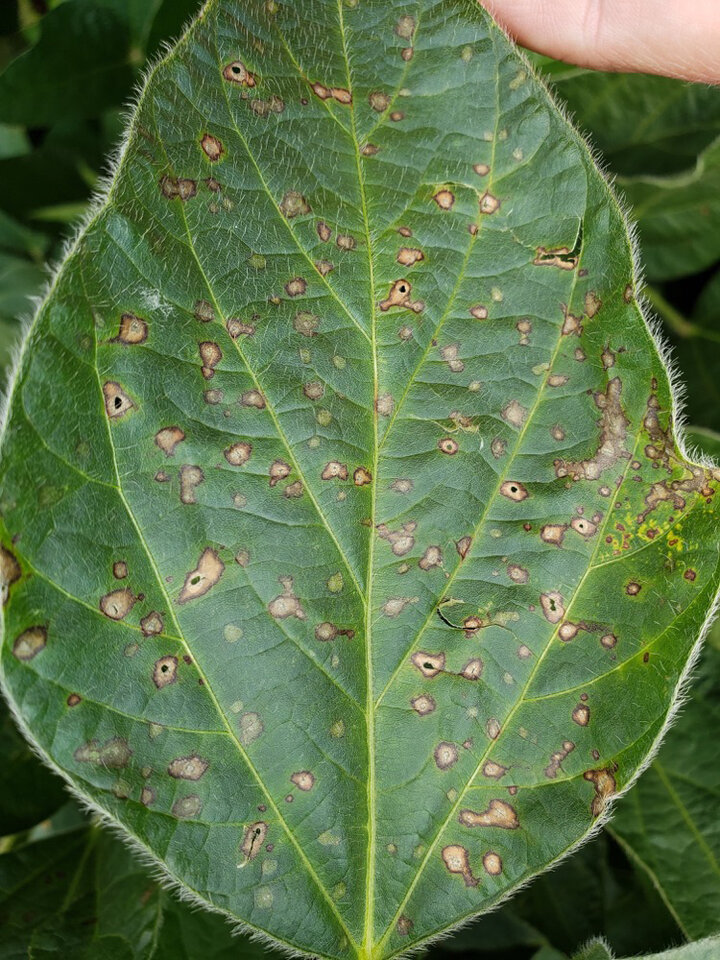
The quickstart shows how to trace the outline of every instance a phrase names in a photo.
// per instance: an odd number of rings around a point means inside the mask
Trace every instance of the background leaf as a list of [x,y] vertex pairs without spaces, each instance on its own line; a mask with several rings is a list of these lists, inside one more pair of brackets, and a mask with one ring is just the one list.
[[720,828],[717,815],[720,784],[715,761],[717,738],[720,734],[720,650],[709,644],[704,651],[702,664],[695,681],[690,702],[684,708],[656,759],[631,793],[618,806],[611,830],[648,872],[689,939],[697,939],[718,932],[720,924]]

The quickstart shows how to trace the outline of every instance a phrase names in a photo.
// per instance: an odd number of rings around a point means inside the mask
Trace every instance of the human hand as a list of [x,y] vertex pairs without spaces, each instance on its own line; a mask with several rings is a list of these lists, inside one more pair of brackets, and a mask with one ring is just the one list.
[[536,51],[564,61],[599,70],[654,73],[707,83],[720,83],[720,3],[716,0],[480,0],[518,42]]

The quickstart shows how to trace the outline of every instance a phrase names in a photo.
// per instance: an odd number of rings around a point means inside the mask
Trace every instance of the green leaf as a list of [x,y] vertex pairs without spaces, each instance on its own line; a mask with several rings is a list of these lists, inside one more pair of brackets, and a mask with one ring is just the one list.
[[632,856],[646,869],[689,940],[717,933],[720,929],[720,834],[717,815],[720,780],[716,761],[717,739],[720,735],[720,651],[708,645],[704,652],[702,666],[694,686],[690,702],[685,706],[655,761],[630,794],[619,803],[611,828]]
[[[636,957],[636,960],[716,960],[720,946],[720,938],[714,937],[701,942],[691,943],[662,952],[643,956],[642,958]],[[612,953],[600,942],[595,942],[590,944],[575,956],[573,960],[614,960]]]
[[553,85],[581,126],[587,130],[614,173],[626,176],[641,175],[657,176],[681,172],[694,164],[698,155],[720,135],[720,90],[714,87],[661,77],[633,74],[618,74],[579,70],[562,63],[553,63],[550,72]]
[[105,108],[123,102],[132,81],[132,72],[128,63],[129,31],[126,19],[107,6],[82,0],[82,2],[68,2],[51,11],[42,19],[40,37],[37,43],[10,63],[0,76],[0,122],[33,126],[51,125],[59,117],[91,117]]
[[47,274],[41,267],[23,258],[5,254],[0,251],[0,319],[11,319],[27,312],[30,306],[29,299],[41,292],[43,286],[47,279]]
[[0,856],[0,913],[2,917],[3,957],[31,957],[38,960],[79,956],[86,960],[172,960],[230,960],[239,956],[252,960],[272,956],[244,938],[233,938],[229,925],[219,916],[193,910],[159,887],[144,868],[117,839],[95,827],[77,829],[28,844]]
[[20,832],[34,826],[55,812],[67,798],[61,780],[50,773],[30,751],[26,742],[19,733],[4,705],[0,703],[0,755],[2,762],[0,769],[0,837]]
[[651,281],[672,279],[699,272],[715,263],[720,257],[720,232],[716,229],[720,214],[720,137],[700,154],[694,167],[683,173],[665,177],[649,177],[619,178],[619,184],[631,204],[633,216],[638,224],[641,251],[645,262],[647,276]]
[[27,338],[9,407],[0,463],[7,568],[21,575],[11,584],[2,657],[3,682],[29,736],[82,795],[137,839],[170,875],[208,903],[287,946],[324,957],[392,957],[485,910],[566,853],[602,821],[612,797],[630,784],[662,731],[675,691],[718,590],[716,471],[685,463],[672,440],[672,397],[664,368],[638,306],[626,223],[589,153],[503,35],[471,0],[428,0],[401,9],[375,0],[356,5],[313,0],[301,6],[215,0],[147,81],[109,194],[71,251]]

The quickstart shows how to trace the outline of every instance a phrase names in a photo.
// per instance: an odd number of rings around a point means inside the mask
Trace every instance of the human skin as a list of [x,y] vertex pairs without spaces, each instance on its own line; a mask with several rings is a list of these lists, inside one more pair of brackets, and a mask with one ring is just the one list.
[[720,0],[480,0],[483,4],[519,43],[543,54],[581,66],[606,71],[641,72],[665,75],[698,82],[720,83]]

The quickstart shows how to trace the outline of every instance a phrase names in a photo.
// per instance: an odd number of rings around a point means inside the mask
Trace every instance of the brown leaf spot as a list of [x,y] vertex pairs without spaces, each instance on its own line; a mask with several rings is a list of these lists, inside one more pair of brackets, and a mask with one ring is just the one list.
[[561,750],[552,753],[549,763],[544,770],[545,776],[550,779],[555,779],[558,773],[562,771],[561,764],[575,748],[575,744],[570,741],[565,741],[562,746]]
[[557,623],[563,618],[565,611],[563,598],[558,592],[553,591],[541,594],[540,600],[543,614],[548,622],[553,623]]
[[456,745],[450,742],[442,741],[436,747],[434,751],[434,757],[436,765],[440,770],[446,770],[450,768],[457,762],[459,755],[458,750]]
[[196,781],[202,777],[208,768],[210,762],[196,755],[177,758],[170,763],[167,769],[168,774],[175,779],[182,779]]
[[226,65],[223,70],[223,77],[227,81],[251,88],[256,86],[256,78],[241,61],[237,60]]
[[578,703],[572,712],[572,720],[578,725],[584,727],[588,725],[590,720],[590,708],[584,703]]
[[198,343],[199,352],[202,362],[202,374],[205,379],[210,379],[214,376],[215,368],[222,358],[223,354],[218,344],[210,341]]
[[285,461],[277,460],[270,465],[269,472],[269,482],[271,487],[275,487],[277,483],[287,478],[291,472],[291,468]]
[[472,544],[472,537],[466,535],[456,542],[456,549],[458,554],[463,561],[466,557]]
[[516,400],[512,399],[503,409],[501,413],[502,418],[511,425],[517,428],[522,427],[525,422],[528,412],[526,408]]
[[293,784],[298,787],[301,791],[308,792],[312,789],[315,783],[315,776],[309,771],[299,771],[291,775],[290,779]]
[[287,191],[284,195],[279,207],[285,217],[292,219],[298,216],[308,214],[311,209],[304,196],[296,191]]
[[397,262],[405,266],[411,266],[425,259],[424,254],[420,249],[414,248],[402,247],[397,254]]
[[595,790],[595,795],[592,801],[591,808],[592,815],[596,817],[600,816],[604,811],[608,801],[612,797],[616,791],[616,783],[613,770],[609,768],[589,770],[582,774],[585,780],[592,782]]
[[541,539],[546,543],[560,547],[562,545],[567,528],[567,524],[546,524],[541,528],[540,535]]
[[408,917],[402,914],[398,919],[396,925],[397,933],[401,936],[407,936],[411,933],[415,923]]
[[437,442],[438,449],[443,453],[447,455],[454,456],[459,451],[459,444],[451,437],[443,437]]
[[191,505],[197,502],[195,494],[195,490],[200,484],[204,482],[204,473],[200,467],[186,464],[181,467],[179,472],[180,480],[180,497],[182,504]]
[[278,95],[272,95],[267,99],[250,99],[249,104],[252,113],[266,120],[271,113],[279,114],[285,110],[285,103]]
[[591,319],[596,316],[602,306],[602,301],[595,292],[589,291],[585,296],[584,306],[586,315]]
[[414,711],[421,716],[426,716],[432,713],[436,708],[436,703],[433,697],[426,695],[421,695],[411,699],[410,703]]
[[10,587],[20,579],[22,573],[21,568],[14,554],[4,546],[0,545],[0,596],[4,604],[8,597]]
[[172,199],[179,198],[184,202],[196,195],[197,191],[197,181],[187,178],[173,178],[168,175],[164,175],[159,182],[159,186],[162,193],[167,199]]
[[217,137],[205,132],[201,139],[200,144],[203,151],[211,162],[217,162],[221,157],[224,152],[224,148],[222,143]]
[[135,405],[117,382],[112,381],[108,381],[103,384],[103,392],[107,416],[111,419],[117,419],[126,415]]
[[529,580],[529,573],[527,569],[517,564],[510,564],[507,568],[507,574],[512,581],[519,584],[526,584]]
[[426,548],[424,553],[418,564],[420,569],[427,571],[442,565],[443,561],[443,555],[441,547],[432,545]]
[[572,256],[570,249],[566,246],[554,248],[546,248],[541,246],[537,250],[535,259],[532,261],[533,265],[555,267],[563,270],[570,271],[576,268],[578,263],[578,256]]
[[452,209],[456,199],[454,194],[448,189],[441,189],[432,197],[440,209],[447,211]]
[[177,604],[183,604],[205,595],[219,580],[224,572],[225,566],[216,551],[208,547],[201,554],[196,568],[187,573],[181,592],[177,600]]
[[483,766],[482,773],[486,778],[498,780],[502,778],[507,772],[508,768],[497,763],[491,760],[487,760]]
[[129,345],[135,345],[143,343],[147,340],[148,332],[148,326],[146,321],[139,317],[131,313],[122,313],[118,334],[111,342]]
[[129,588],[118,589],[103,596],[100,601],[99,606],[102,613],[107,617],[113,620],[118,621],[123,620],[131,610],[137,600]]
[[498,876],[502,871],[503,866],[501,857],[497,854],[493,852],[487,852],[483,857],[483,867],[488,875],[493,876]]
[[180,819],[191,819],[196,817],[200,814],[203,805],[201,799],[196,795],[190,795],[177,799],[174,803],[171,809],[173,814]]
[[580,479],[597,480],[603,472],[613,466],[620,458],[630,458],[625,449],[628,421],[620,403],[622,384],[618,377],[608,381],[606,392],[598,392],[594,394],[595,404],[602,413],[600,424],[601,429],[599,445],[595,457],[582,461],[570,461],[559,459],[554,461],[556,476],[561,477],[569,476],[576,481]]
[[480,813],[467,809],[461,810],[458,819],[461,824],[471,828],[483,826],[497,827],[503,829],[516,829],[520,826],[517,815],[513,807],[503,800],[493,799],[486,810]]
[[348,469],[346,464],[335,461],[330,461],[325,466],[320,477],[323,480],[339,479],[343,481],[348,479]]
[[320,321],[317,316],[308,311],[299,311],[295,316],[293,322],[293,327],[300,335],[310,338],[316,336],[318,326]]
[[487,190],[479,200],[479,206],[481,214],[492,215],[499,209],[501,202]]
[[293,578],[289,576],[280,578],[280,583],[283,589],[282,593],[274,598],[268,605],[268,610],[273,618],[283,620],[292,617],[302,620],[306,620],[306,615],[298,597],[295,594],[293,588]]
[[372,109],[379,113],[384,112],[390,104],[391,98],[388,94],[377,90],[370,93],[368,100]]
[[256,858],[261,850],[266,838],[268,830],[268,824],[262,821],[258,821],[248,826],[245,831],[240,849],[243,857],[243,865],[248,862]]
[[316,227],[317,232],[318,236],[322,242],[327,242],[331,239],[332,233],[331,229],[325,221],[319,221]]
[[470,867],[468,849],[458,845],[447,845],[442,850],[442,859],[448,871],[452,874],[458,874],[462,876],[467,887],[473,887],[477,886],[479,881],[473,876]]
[[529,497],[529,493],[523,484],[516,481],[504,481],[500,488],[500,494],[515,502],[521,502]]
[[640,592],[642,588],[640,584],[633,581],[628,583],[626,587],[626,594],[629,596],[637,596]]
[[241,466],[248,462],[252,454],[252,445],[247,442],[239,442],[232,445],[224,450],[224,457],[229,464],[236,466]]
[[157,446],[164,452],[167,457],[174,456],[177,446],[187,438],[183,430],[177,426],[169,426],[159,430],[155,436],[154,441]]
[[353,481],[356,486],[362,486],[370,484],[372,480],[371,472],[364,467],[358,467],[353,474]]
[[288,296],[292,298],[302,295],[307,291],[307,283],[303,277],[295,277],[289,281],[285,286],[285,290]]
[[129,747],[127,741],[121,738],[112,738],[101,745],[99,741],[94,739],[76,749],[74,753],[74,758],[77,762],[90,763],[110,769],[121,769],[126,767],[132,755],[132,751]]
[[128,567],[126,561],[116,561],[113,565],[113,575],[116,579],[121,580],[126,578],[128,574]]
[[303,496],[304,491],[304,487],[302,482],[298,480],[286,486],[283,491],[283,496],[288,499],[297,499]]
[[491,168],[488,164],[482,163],[478,163],[473,165],[473,171],[479,176],[485,176],[489,173]]
[[78,705],[82,700],[81,696],[76,693],[72,693],[67,697],[66,702],[69,707],[74,707]]
[[13,655],[19,660],[25,662],[32,660],[35,656],[45,648],[47,641],[47,629],[43,626],[32,626],[18,635],[13,644]]
[[140,624],[141,630],[144,636],[153,636],[162,633],[164,627],[164,623],[161,615],[156,611],[151,611],[147,616],[141,619]]
[[243,746],[248,746],[260,737],[264,730],[264,725],[260,716],[254,712],[244,712],[239,719],[239,739]]
[[228,318],[226,321],[226,328],[231,338],[234,340],[238,339],[241,335],[254,336],[256,329],[254,324],[244,322],[239,318]]
[[425,678],[433,678],[444,671],[446,659],[444,653],[434,654],[421,651],[414,653],[411,657],[411,662],[420,672]]
[[413,301],[411,297],[412,285],[404,278],[396,281],[392,284],[387,298],[379,303],[381,311],[386,312],[392,307],[405,308],[419,314],[424,308],[424,303],[421,301]]
[[357,242],[355,238],[348,234],[338,234],[336,240],[336,246],[342,250],[349,251],[355,250],[357,246]]
[[240,402],[243,407],[249,407],[257,409],[265,409],[266,405],[266,401],[264,395],[258,389],[253,389],[243,393],[240,399]]
[[174,656],[166,656],[157,660],[154,665],[153,672],[153,681],[158,690],[177,681],[177,675],[178,659]]

